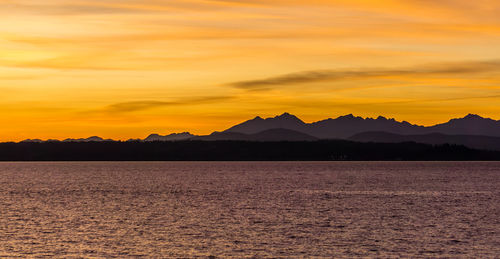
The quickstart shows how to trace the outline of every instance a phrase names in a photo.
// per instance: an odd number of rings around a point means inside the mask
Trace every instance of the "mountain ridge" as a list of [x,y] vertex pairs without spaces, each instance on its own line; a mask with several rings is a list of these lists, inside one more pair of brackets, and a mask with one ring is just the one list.
[[193,140],[218,141],[230,140],[233,141],[248,141],[269,142],[292,141],[314,141],[319,139],[314,137],[297,131],[286,129],[276,128],[262,131],[254,134],[249,134],[233,132],[215,132],[207,136],[201,136],[190,139]]
[[[365,132],[384,132],[402,135],[421,135],[435,133],[439,133],[447,135],[466,135],[500,137],[500,121],[482,117],[476,114],[471,113],[461,118],[455,118],[443,123],[430,126],[424,126],[415,124],[405,121],[398,121],[393,118],[388,118],[381,116],[374,118],[367,117],[365,118],[351,114],[340,116],[334,119],[330,118],[309,123],[303,121],[295,115],[286,112],[273,117],[265,118],[257,116],[252,119],[240,123],[220,132],[214,132],[209,135],[195,135],[188,132],[176,133],[165,135],[155,134],[151,134],[144,139],[131,139],[128,141],[178,141],[194,139],[201,140],[207,140],[221,138],[222,134],[215,138],[214,134],[218,134],[225,133],[226,138],[247,139],[250,137],[241,135],[238,138],[234,133],[241,133],[247,135],[252,135],[273,129],[290,130],[287,132],[281,132],[285,134],[297,135],[297,133],[304,134],[301,138],[308,139],[314,138],[319,139],[348,139],[357,134]],[[110,139],[105,139],[95,136],[94,137],[75,139],[69,138],[61,141],[66,142],[82,142],[105,141],[113,141]],[[44,142],[43,140],[37,139],[27,139],[19,142]],[[229,137],[228,133],[232,133],[234,137]],[[46,140],[52,142],[61,140]],[[275,135],[276,139],[281,138]]]
[[[453,135],[479,135],[500,137],[500,121],[482,117],[475,114],[469,114],[462,118],[451,119],[447,122],[430,126],[423,126],[410,123],[406,121],[398,121],[392,118],[387,118],[379,115],[376,119],[359,117],[350,114],[338,117],[334,119],[331,118],[310,123],[305,123],[296,117],[287,113],[272,118],[262,119],[257,119],[249,120],[226,129],[224,132],[236,132],[250,134],[274,128],[278,125],[282,128],[294,130],[301,132],[320,139],[346,139],[356,134],[369,131],[381,131],[398,134],[407,135],[438,133]],[[293,119],[297,118],[298,121]]]
[[143,140],[145,141],[177,141],[186,140],[197,136],[187,132],[183,132],[181,133],[174,133],[167,135],[160,135],[155,133],[150,135]]

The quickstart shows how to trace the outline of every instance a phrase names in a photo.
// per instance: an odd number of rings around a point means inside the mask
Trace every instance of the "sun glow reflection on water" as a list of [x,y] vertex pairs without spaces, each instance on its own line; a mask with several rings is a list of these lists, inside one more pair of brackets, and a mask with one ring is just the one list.
[[18,256],[105,257],[161,256],[166,257],[204,257],[212,255],[218,257],[301,257],[305,256],[332,257],[496,257],[500,255],[499,221],[500,201],[500,163],[480,162],[202,162],[86,162],[57,163],[0,163],[0,257]]

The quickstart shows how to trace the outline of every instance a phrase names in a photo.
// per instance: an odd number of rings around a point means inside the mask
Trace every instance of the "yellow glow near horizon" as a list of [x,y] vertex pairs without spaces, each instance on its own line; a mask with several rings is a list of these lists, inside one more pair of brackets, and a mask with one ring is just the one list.
[[0,0],[0,142],[30,138],[55,138],[99,136],[116,139],[142,138],[151,133],[165,134],[182,131],[204,134],[223,129],[254,116],[273,116],[286,111],[294,114],[308,122],[352,113],[359,116],[374,117],[381,115],[424,125],[439,123],[471,112],[500,120],[500,2],[495,0],[327,0],[242,0],[236,1],[214,0],[189,0],[169,1],[147,0],[47,0]]

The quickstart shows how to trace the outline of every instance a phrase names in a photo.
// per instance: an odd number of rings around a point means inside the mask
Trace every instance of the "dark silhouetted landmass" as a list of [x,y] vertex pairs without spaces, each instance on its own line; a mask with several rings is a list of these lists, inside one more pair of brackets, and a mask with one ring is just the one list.
[[439,133],[435,133],[420,135],[402,135],[384,132],[366,132],[357,134],[349,138],[349,140],[361,142],[390,143],[412,142],[437,145],[448,144],[463,145],[470,148],[488,150],[496,150],[500,151],[500,137],[479,136],[473,135],[447,135]]
[[401,122],[380,116],[377,119],[357,117],[352,115],[341,116],[335,119],[328,119],[311,123],[305,123],[294,115],[286,113],[272,118],[264,119],[257,117],[232,127],[223,132],[235,132],[249,134],[254,134],[266,130],[277,128],[282,128],[297,131],[321,139],[346,139],[359,133],[377,131],[405,135],[418,135],[434,133],[439,133],[449,135],[474,135],[493,136],[500,137],[500,121],[484,118],[477,115],[469,114],[463,118],[453,119],[446,123],[436,125],[427,127],[411,124],[405,121]]
[[443,133],[449,135],[474,135],[493,136],[500,137],[500,121],[494,120],[488,118],[484,118],[478,115],[473,114],[469,114],[463,118],[455,119],[451,119],[449,122],[432,126],[427,128],[427,132]]
[[100,137],[97,136],[93,136],[88,138],[83,138],[75,139],[69,138],[62,141],[64,142],[94,142],[109,141],[113,141],[110,139],[104,139]]
[[[500,121],[498,121],[472,114],[440,124],[432,126],[420,126],[404,121],[400,122],[380,116],[376,118],[364,118],[355,116],[351,114],[332,119],[327,119],[307,124],[297,117],[287,113],[278,116],[264,119],[259,117],[241,123],[221,132],[215,132],[209,135],[199,136],[186,132],[166,135],[152,134],[144,139],[132,139],[128,141],[169,141],[192,140],[204,140],[208,141],[225,140],[271,141],[288,140],[293,141],[323,139],[347,139],[360,133],[369,132],[384,132],[402,135],[424,135],[434,133],[438,133],[446,135],[466,135],[500,137]],[[95,136],[88,138],[74,139],[70,138],[62,141],[69,142],[110,141]],[[21,142],[44,142],[39,139],[28,139]],[[58,140],[47,140],[50,142]]]
[[193,140],[216,141],[226,140],[247,141],[273,142],[274,141],[314,141],[319,139],[297,131],[287,129],[277,128],[266,130],[253,134],[248,134],[233,132],[215,132],[210,135],[206,136],[200,136],[191,139]]
[[472,114],[440,124],[432,126],[418,126],[405,121],[401,122],[380,116],[376,118],[365,118],[348,115],[307,124],[293,114],[285,113],[278,116],[266,119],[259,117],[246,121],[221,132],[215,132],[209,135],[197,136],[187,132],[166,135],[152,134],[144,139],[132,139],[125,142],[119,142],[101,138],[96,136],[88,138],[43,141],[39,139],[30,139],[17,143],[0,143],[0,160],[8,161],[13,160],[499,160],[500,144],[500,122]]
[[175,133],[164,136],[156,134],[152,134],[147,137],[144,141],[175,141],[186,140],[191,138],[196,137],[196,136],[188,132],[184,132],[182,133]]
[[253,119],[234,126],[224,131],[225,132],[235,132],[247,134],[255,134],[267,130],[280,128],[283,129],[287,129],[296,131],[306,133],[306,128],[307,124],[295,116],[288,113],[283,114],[272,118],[268,118],[264,119],[258,116]]
[[277,161],[281,160],[296,161],[363,160],[491,160],[500,160],[500,152],[475,150],[463,146],[453,145],[433,145],[414,143],[365,143],[340,140],[319,140],[321,141],[267,142],[245,141],[158,141],[148,142],[140,141],[118,142],[112,141],[90,142],[49,142],[37,143],[33,142],[13,143],[0,143],[0,160],[5,161]]
[[39,143],[44,142],[43,140],[39,139],[27,139],[20,142],[21,143]]

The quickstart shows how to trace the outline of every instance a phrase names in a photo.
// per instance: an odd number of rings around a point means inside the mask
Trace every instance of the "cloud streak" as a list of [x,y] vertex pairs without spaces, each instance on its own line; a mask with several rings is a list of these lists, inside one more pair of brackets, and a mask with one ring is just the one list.
[[41,1],[22,0],[16,1],[0,1],[0,13],[6,13],[13,12],[29,14],[46,15],[98,15],[121,14],[146,14],[166,12],[173,12],[181,10],[202,11],[209,11],[219,9],[224,7],[245,6],[256,6],[265,5],[264,3],[256,4],[244,1],[240,2],[236,1],[188,1],[184,0],[180,1],[157,1],[147,0],[143,1],[133,0],[83,0],[79,1],[59,0],[53,0],[49,3]]
[[0,13],[16,12],[18,13],[42,15],[52,15],[56,16],[63,15],[98,15],[121,14],[132,14],[151,13],[169,10],[172,11],[176,9],[176,5],[157,5],[150,3],[143,3],[136,1],[128,1],[123,2],[109,1],[57,1],[50,3],[45,3],[38,1],[26,1],[22,2],[21,1],[14,3],[10,2],[4,3],[0,3]]
[[403,69],[370,69],[348,70],[327,70],[309,71],[294,73],[273,77],[262,79],[234,82],[227,84],[231,87],[248,90],[265,90],[271,88],[300,84],[313,83],[325,81],[332,82],[350,79],[367,79],[379,77],[406,76],[430,76],[453,75],[457,76],[464,75],[485,73],[500,72],[500,60],[493,61],[473,62],[467,62],[443,64],[427,65]]
[[33,80],[43,78],[46,76],[34,75],[29,75],[11,76],[6,76],[0,75],[0,81],[9,81],[26,80]]
[[234,96],[210,96],[206,97],[188,98],[171,101],[146,100],[140,101],[125,102],[112,104],[104,108],[104,112],[111,113],[123,113],[139,111],[153,109],[158,108],[178,106],[189,105],[194,105],[211,103],[228,101],[234,99]]

